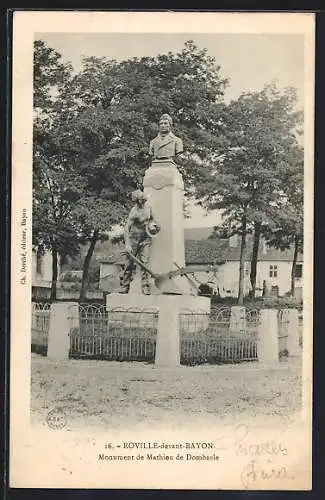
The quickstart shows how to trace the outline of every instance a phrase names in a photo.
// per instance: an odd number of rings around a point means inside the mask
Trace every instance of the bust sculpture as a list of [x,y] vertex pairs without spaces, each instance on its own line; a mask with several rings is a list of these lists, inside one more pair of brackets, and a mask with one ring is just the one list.
[[172,118],[167,114],[163,114],[159,121],[159,132],[157,136],[150,142],[149,153],[151,156],[153,161],[166,160],[174,160],[177,156],[183,152],[183,144],[181,139],[172,133],[171,129],[172,127]]

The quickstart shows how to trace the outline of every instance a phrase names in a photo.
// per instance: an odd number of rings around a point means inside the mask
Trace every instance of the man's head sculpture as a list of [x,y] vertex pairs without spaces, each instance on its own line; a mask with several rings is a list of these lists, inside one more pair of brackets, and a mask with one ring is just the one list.
[[171,116],[166,113],[160,117],[159,124],[159,129],[161,133],[167,133],[171,130],[173,123]]
[[145,203],[147,200],[147,196],[143,191],[139,190],[134,190],[131,195],[132,201],[136,202],[141,201],[139,202]]

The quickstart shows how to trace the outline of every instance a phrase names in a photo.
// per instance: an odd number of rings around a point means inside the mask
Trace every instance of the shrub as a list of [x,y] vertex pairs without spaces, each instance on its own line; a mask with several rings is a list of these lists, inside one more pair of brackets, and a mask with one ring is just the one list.
[[60,276],[60,280],[63,282],[69,282],[76,283],[80,283],[82,280],[81,276],[72,272],[66,272]]
[[[302,301],[297,300],[295,297],[267,297],[265,298],[258,298],[254,301],[251,301],[249,304],[256,308],[276,309],[295,308],[302,308]],[[248,305],[248,303],[244,304]]]
[[[294,297],[284,296],[286,297],[258,297],[254,299],[247,297],[244,300],[244,306],[249,308],[264,309],[274,309],[295,308],[302,309],[303,304],[301,300],[299,300]],[[212,308],[224,305],[229,307],[237,305],[237,298],[233,297],[226,297],[222,298],[218,297],[212,297],[211,302]]]

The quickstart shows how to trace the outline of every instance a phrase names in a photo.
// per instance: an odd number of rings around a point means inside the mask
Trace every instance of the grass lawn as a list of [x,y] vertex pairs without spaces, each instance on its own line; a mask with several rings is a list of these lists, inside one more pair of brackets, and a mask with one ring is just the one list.
[[158,425],[176,428],[185,424],[197,426],[243,422],[264,422],[269,421],[277,425],[286,424],[300,411],[301,395],[301,360],[293,358],[279,362],[277,367],[269,369],[259,367],[258,363],[245,363],[234,365],[204,365],[193,367],[182,367],[175,369],[157,369],[153,365],[140,362],[115,362],[88,360],[71,360],[64,362],[55,362],[41,356],[32,354],[31,412],[32,422],[45,423],[46,415],[53,407],[60,407],[67,415],[68,425],[71,429],[92,426],[108,429],[121,428],[131,429]]

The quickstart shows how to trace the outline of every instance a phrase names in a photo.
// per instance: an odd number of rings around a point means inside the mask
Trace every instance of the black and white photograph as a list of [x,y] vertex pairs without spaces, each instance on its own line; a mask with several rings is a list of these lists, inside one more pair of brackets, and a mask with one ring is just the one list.
[[25,488],[145,488],[261,490],[311,490],[313,255],[313,168],[314,16],[310,14],[138,12],[28,12],[15,12],[13,23],[13,78],[11,311],[10,486]]

